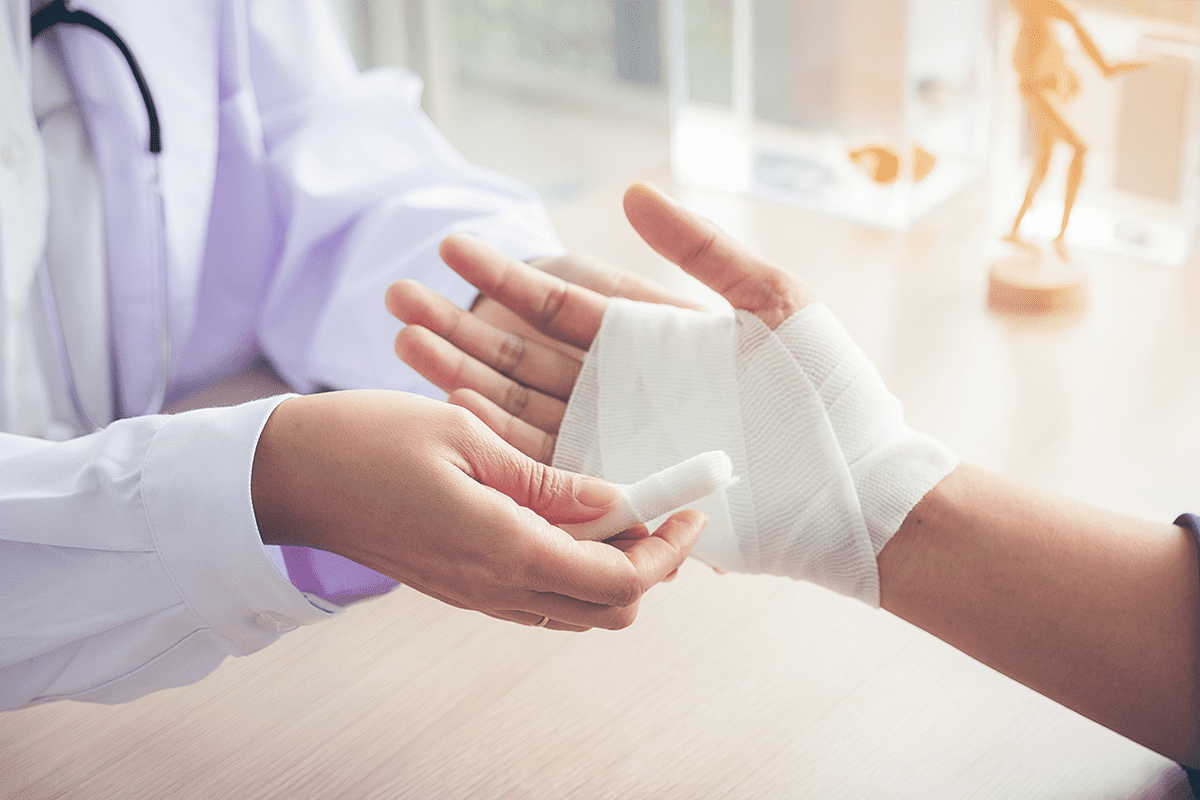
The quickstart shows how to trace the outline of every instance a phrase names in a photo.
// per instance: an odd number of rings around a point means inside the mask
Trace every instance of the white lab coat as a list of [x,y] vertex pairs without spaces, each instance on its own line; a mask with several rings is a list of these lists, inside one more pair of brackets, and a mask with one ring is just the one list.
[[[441,263],[435,248],[447,232],[469,230],[521,259],[562,253],[540,202],[524,186],[464,162],[419,110],[420,79],[396,69],[358,74],[322,0],[72,0],[114,27],[137,56],[158,106],[163,132],[161,171],[167,225],[171,336],[175,352],[169,395],[177,396],[246,366],[262,354],[295,389],[373,387],[419,390],[424,386],[392,353],[398,323],[382,307],[385,287],[397,277],[413,277],[461,303],[474,292]],[[327,618],[337,607],[295,589],[274,565],[259,541],[249,494],[250,469],[259,430],[280,397],[233,408],[129,419],[63,444],[0,432],[0,709],[66,697],[112,703],[197,680],[228,656],[255,652],[294,627]],[[146,112],[124,61],[112,45],[89,30],[64,28],[54,32],[81,102],[103,190],[114,380],[122,408],[140,408],[154,381],[158,336],[155,311]],[[0,214],[0,316],[26,307],[34,293],[31,266],[17,255],[38,246],[37,204],[17,169],[14,180],[0,181],[0,200],[14,213]],[[17,60],[29,64],[27,3],[5,0],[17,25]],[[7,340],[0,352],[1,398],[20,391]],[[0,154],[23,133],[16,119],[0,119]]]

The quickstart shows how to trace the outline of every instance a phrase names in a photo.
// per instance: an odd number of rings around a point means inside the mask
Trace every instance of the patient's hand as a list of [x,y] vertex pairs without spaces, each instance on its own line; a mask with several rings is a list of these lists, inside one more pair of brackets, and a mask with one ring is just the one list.
[[[502,330],[459,308],[414,281],[398,281],[387,292],[388,309],[407,325],[396,338],[396,352],[405,362],[450,394],[451,401],[470,410],[511,444],[537,460],[550,463],[557,431],[586,351],[598,331],[610,295],[639,300],[687,305],[646,281],[592,260],[570,256],[539,263],[540,270],[512,259],[472,237],[453,235],[443,242],[441,253],[447,264],[491,299],[500,303],[532,328],[523,335]],[[694,215],[647,184],[636,184],[625,193],[624,207],[631,224],[653,249],[722,295],[733,307],[754,313],[772,330],[815,297],[799,279],[756,257],[709,222]]]
[[[665,291],[657,284],[641,275],[628,271],[586,254],[571,252],[559,257],[540,258],[527,262],[539,270],[576,285],[585,287],[607,297],[617,297],[689,307],[696,307],[684,300]],[[515,313],[487,295],[481,294],[470,312],[476,317],[502,332],[514,333],[525,339],[539,342],[550,347],[575,354],[581,359],[584,352],[541,334]]]

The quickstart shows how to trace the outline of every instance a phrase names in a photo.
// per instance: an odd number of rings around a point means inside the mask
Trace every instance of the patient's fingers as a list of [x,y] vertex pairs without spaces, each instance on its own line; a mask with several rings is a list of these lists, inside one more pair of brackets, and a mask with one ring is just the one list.
[[535,267],[572,283],[592,290],[609,297],[620,297],[638,301],[672,305],[699,310],[706,310],[702,306],[670,293],[654,281],[586,254],[571,252],[560,257],[539,259],[529,262]]
[[493,431],[511,445],[531,458],[546,464],[551,464],[556,442],[556,437],[514,416],[480,394],[470,389],[460,389],[450,393],[449,402],[469,410]]
[[514,381],[460,350],[448,341],[422,326],[411,324],[401,330],[395,340],[396,351],[400,358],[433,384],[448,392],[464,388],[474,389],[511,414],[544,431],[555,433],[565,412],[565,402]]
[[623,200],[626,214],[635,229],[652,248],[719,293],[736,308],[755,313],[772,330],[797,310],[815,299],[810,289],[799,279],[756,257],[710,222],[692,213],[648,184],[638,183],[628,189]]
[[[500,330],[479,319],[475,314],[464,311],[435,292],[412,280],[400,280],[389,287],[386,297],[387,305],[392,314],[408,325],[422,326],[448,341],[468,355],[519,383],[564,400],[568,399],[580,369],[580,358],[506,331]],[[461,365],[453,353],[443,348],[421,351],[427,355],[440,355],[451,359],[455,368]],[[465,379],[479,374],[470,369],[459,377]],[[483,389],[471,384],[459,384],[468,388]]]
[[440,250],[443,260],[460,275],[482,292],[510,309],[535,328],[553,338],[583,350],[587,349],[599,328],[608,299],[599,293],[572,284],[509,257],[497,249],[475,238],[462,234],[453,234],[443,240]]
[[585,356],[586,352],[550,337],[535,329],[509,309],[490,297],[480,294],[469,311],[473,316],[499,330],[516,334],[527,340],[561,352],[581,362]]

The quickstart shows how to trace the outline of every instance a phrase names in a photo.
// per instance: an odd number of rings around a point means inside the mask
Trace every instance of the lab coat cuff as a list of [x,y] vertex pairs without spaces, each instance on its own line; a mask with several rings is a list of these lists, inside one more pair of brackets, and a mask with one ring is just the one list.
[[151,444],[143,476],[143,497],[150,527],[161,558],[185,604],[216,633],[228,641],[234,654],[247,654],[267,646],[288,630],[327,619],[341,610],[336,605],[298,591],[277,568],[266,551],[257,528],[251,496],[251,472],[258,439],[269,416],[279,404],[293,395],[282,395],[228,408],[204,409],[168,416]]

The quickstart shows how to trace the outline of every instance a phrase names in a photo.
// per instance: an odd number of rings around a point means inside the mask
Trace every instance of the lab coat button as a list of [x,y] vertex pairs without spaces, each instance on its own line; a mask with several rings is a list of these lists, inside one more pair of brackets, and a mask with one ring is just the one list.
[[23,164],[26,158],[26,149],[24,143],[18,138],[14,137],[5,142],[0,149],[0,159],[6,167],[15,167]]
[[273,632],[286,632],[297,628],[299,623],[292,619],[276,612],[264,611],[259,611],[254,620],[254,624],[262,630]]

